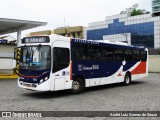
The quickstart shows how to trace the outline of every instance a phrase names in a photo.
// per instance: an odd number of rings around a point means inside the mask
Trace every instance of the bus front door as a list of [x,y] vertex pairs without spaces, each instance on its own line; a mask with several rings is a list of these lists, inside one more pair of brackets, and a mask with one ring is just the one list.
[[53,59],[52,74],[52,78],[53,78],[51,82],[52,82],[52,86],[51,86],[52,88],[50,89],[55,90],[60,90],[67,89],[71,88],[71,84],[69,83],[70,75],[70,52],[69,48],[70,46],[69,42],[62,41],[58,40],[60,41],[55,41],[53,44]]

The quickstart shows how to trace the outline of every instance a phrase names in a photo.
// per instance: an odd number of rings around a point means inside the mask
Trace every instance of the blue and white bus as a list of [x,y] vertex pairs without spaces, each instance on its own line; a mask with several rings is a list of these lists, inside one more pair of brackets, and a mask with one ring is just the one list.
[[122,82],[126,85],[128,85],[134,80],[148,76],[148,52],[147,48],[138,47],[130,46],[126,44],[119,44],[112,42],[100,42],[89,40],[85,40],[67,37],[65,37],[58,35],[51,35],[49,36],[36,36],[26,37],[22,39],[21,44],[17,49],[16,53],[16,71],[19,76],[18,83],[19,87],[31,90],[42,91],[56,91],[61,90],[70,89],[72,93],[81,93],[87,87],[109,84]]

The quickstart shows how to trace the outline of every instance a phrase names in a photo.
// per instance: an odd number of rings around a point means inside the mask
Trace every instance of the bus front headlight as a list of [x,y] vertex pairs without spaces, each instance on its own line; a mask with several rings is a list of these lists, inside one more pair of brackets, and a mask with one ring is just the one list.
[[48,77],[45,77],[45,80],[48,80]]
[[43,79],[41,79],[40,82],[41,84],[43,81]]
[[41,78],[40,83],[44,83],[43,82],[49,79],[49,77],[46,77],[42,79]]

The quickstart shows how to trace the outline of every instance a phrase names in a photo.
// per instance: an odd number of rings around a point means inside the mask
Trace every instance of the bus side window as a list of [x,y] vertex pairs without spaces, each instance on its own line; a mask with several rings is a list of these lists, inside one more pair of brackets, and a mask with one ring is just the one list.
[[87,45],[83,45],[83,44],[79,46],[80,60],[84,61],[82,60],[88,60],[88,54]]
[[72,47],[72,59],[75,60],[79,60],[77,61],[81,60],[84,61],[82,60],[87,60],[88,59],[87,56],[88,58],[87,53],[87,45],[85,45],[74,43],[74,45]]
[[147,59],[147,52],[145,51],[141,51],[140,54],[141,57],[141,61],[146,61]]
[[114,49],[114,60],[123,61],[124,59],[124,54],[123,49],[116,49],[118,48]]
[[125,53],[124,51],[125,55],[125,60],[127,61],[131,61],[132,59],[132,50],[130,49],[125,49]]
[[71,51],[72,59],[73,60],[78,60],[79,58],[79,53],[77,51],[78,47],[77,49],[76,45],[72,45]]
[[88,54],[90,60],[93,61],[100,60],[101,58],[101,47],[99,46],[90,46],[88,52],[89,56]]
[[103,47],[102,50],[102,59],[101,57],[102,61],[106,61],[113,60],[113,48],[107,47]]
[[70,58],[69,53],[69,49],[67,48],[62,48],[54,47],[53,50],[53,73],[54,73],[60,70],[68,67],[69,65]]
[[140,61],[140,54],[139,50],[133,50],[133,60]]

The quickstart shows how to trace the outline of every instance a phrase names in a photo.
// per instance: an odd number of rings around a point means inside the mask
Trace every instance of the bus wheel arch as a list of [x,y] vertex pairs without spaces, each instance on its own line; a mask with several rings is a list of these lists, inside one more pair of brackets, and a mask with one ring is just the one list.
[[132,77],[130,72],[128,71],[127,71],[124,77],[124,85],[126,85],[127,86],[131,84]]
[[71,93],[76,94],[78,94],[84,91],[85,87],[85,80],[83,76],[82,75],[78,75],[74,77],[72,84]]

